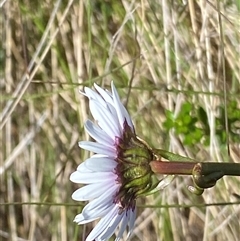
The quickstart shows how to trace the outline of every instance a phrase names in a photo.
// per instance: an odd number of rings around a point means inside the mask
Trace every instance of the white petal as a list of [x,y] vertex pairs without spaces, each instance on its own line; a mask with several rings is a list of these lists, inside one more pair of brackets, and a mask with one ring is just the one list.
[[117,205],[115,205],[106,216],[101,219],[88,236],[86,240],[86,241],[90,241],[94,240],[99,241],[103,239],[97,237],[103,232],[114,217],[114,216],[118,215],[118,209]]
[[77,168],[77,171],[83,173],[92,173],[93,171],[86,167],[85,162],[84,160],[84,162],[80,164]]
[[129,211],[125,211],[124,214],[121,224],[118,234],[115,240],[115,241],[119,241],[122,237],[124,232],[125,231],[129,221],[130,215]]
[[114,140],[107,135],[105,131],[104,131],[92,122],[89,120],[87,120],[86,124],[85,122],[85,127],[90,136],[98,142],[107,146],[113,146],[114,144]]
[[107,240],[112,236],[115,231],[117,227],[120,223],[123,217],[124,213],[120,214],[122,215],[117,214],[119,215],[115,215],[115,216],[112,220],[112,221],[104,231],[101,235],[101,239],[106,240]]
[[117,166],[117,162],[112,158],[104,157],[100,158],[91,158],[87,159],[84,163],[86,168],[95,172],[108,172],[113,171],[116,166]]
[[89,217],[85,217],[81,212],[80,216],[81,214],[80,218],[82,219],[78,219],[81,221],[77,221],[79,220],[75,218],[77,217],[75,217],[74,221],[78,223],[79,225],[91,222],[98,219],[103,218],[114,208],[114,205],[110,206],[105,206],[104,209],[98,210],[96,211],[95,216],[94,214],[91,218]]
[[95,154],[90,157],[92,158],[96,158],[109,157],[107,155],[97,154]]
[[107,208],[113,205],[113,204],[116,205],[113,202],[113,197],[116,192],[118,188],[118,186],[116,185],[112,185],[107,191],[97,198],[87,204],[84,208],[82,212],[83,214],[87,219],[92,218],[96,216],[96,213],[98,213],[98,215]]
[[104,183],[100,182],[102,183],[96,183],[90,184],[78,189],[72,195],[72,199],[78,201],[84,201],[91,200],[100,196],[108,190],[112,185],[112,183],[108,182]]
[[136,212],[136,208],[135,206],[133,212],[132,210],[128,211],[130,213],[129,222],[129,230],[128,228],[129,232],[127,238],[128,239],[131,235],[133,231],[134,225],[136,219],[136,215],[137,211]]
[[96,121],[98,121],[98,125],[111,137],[120,136],[121,132],[120,133],[120,128],[117,114],[110,111],[109,108],[105,108],[105,107],[99,104],[99,102],[95,101],[91,101],[90,104],[90,109],[93,116]]
[[89,98],[90,102],[94,100],[100,103],[101,105],[106,107],[106,103],[100,95],[91,89],[87,87],[84,88],[85,94],[88,98]]
[[108,95],[110,94],[104,90],[96,84],[94,82],[94,86],[99,93],[105,101],[113,105],[113,100],[112,96]]
[[121,101],[118,94],[113,82],[111,84],[112,88],[113,98],[115,106],[119,121],[121,125],[121,126],[123,130],[123,125],[125,120],[125,118],[128,124],[132,129],[134,132],[134,127],[131,119],[127,111],[121,102]]
[[113,182],[115,182],[116,176],[114,173],[108,172],[101,172],[87,173],[83,173],[76,171],[70,175],[70,180],[75,183],[79,183],[86,184],[102,182],[106,182],[108,181],[112,183]]
[[114,146],[112,147],[106,146],[102,144],[88,141],[82,141],[78,143],[80,147],[86,150],[91,151],[95,153],[106,155],[110,157],[112,157],[116,158],[116,150]]
[[93,221],[99,218],[95,217],[96,218],[86,220],[82,214],[83,213],[76,215],[73,221],[79,224],[79,225],[82,224],[88,223]]
[[93,214],[92,212],[90,216],[86,216],[86,218],[84,214],[83,214],[86,220],[93,219],[98,218],[96,219],[103,218],[114,208],[114,204],[109,202],[108,205],[102,206],[102,207],[95,210]]
[[[112,116],[113,115],[115,118],[115,120],[118,125],[119,125],[119,120],[115,106],[112,105],[108,103],[107,104],[108,109]],[[121,128],[121,125],[120,126]]]

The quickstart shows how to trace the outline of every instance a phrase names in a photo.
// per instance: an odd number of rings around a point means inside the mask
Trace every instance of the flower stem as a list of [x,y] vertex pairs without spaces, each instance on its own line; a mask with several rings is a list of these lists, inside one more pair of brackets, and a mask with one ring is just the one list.
[[234,176],[240,176],[240,163],[199,163],[200,166],[201,164],[201,175],[206,175],[210,174],[214,172],[223,172],[223,175]]
[[214,163],[186,162],[177,162],[155,161],[151,161],[150,164],[151,168],[154,173],[162,174],[175,175],[192,175],[194,167],[198,165],[200,175],[208,175],[212,173],[222,172],[224,174],[222,175],[236,176],[240,176],[240,163]]
[[198,163],[196,162],[175,162],[157,161],[151,161],[150,164],[151,168],[154,173],[172,175],[192,175],[192,173],[194,166]]
[[[200,195],[203,193],[204,189],[213,187],[219,179],[221,179],[224,175],[231,176],[240,176],[240,163],[229,163],[197,162],[190,158],[181,156],[164,150],[158,149],[154,149],[154,152],[156,159],[149,163],[151,170],[155,173],[169,175],[192,175],[193,179],[193,186],[188,186],[188,190],[195,194]],[[163,158],[171,162],[166,161],[162,161],[162,157]]]
[[[158,157],[157,160],[150,162],[151,167],[153,172],[161,174],[165,174],[186,175],[192,175],[193,171],[197,171],[199,175],[208,175],[213,173],[217,173],[221,172],[223,175],[236,176],[240,176],[240,163],[227,163],[201,162],[197,162],[196,160],[186,157],[181,156],[161,149],[154,149],[153,152]],[[161,161],[163,157],[171,162]]]

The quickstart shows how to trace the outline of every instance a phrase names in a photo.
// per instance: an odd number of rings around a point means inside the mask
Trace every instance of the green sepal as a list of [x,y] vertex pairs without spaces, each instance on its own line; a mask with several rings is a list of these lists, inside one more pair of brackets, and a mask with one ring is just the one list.
[[162,157],[170,161],[181,162],[195,162],[195,160],[188,157],[184,157],[180,155],[160,149],[153,149],[153,152],[157,157],[158,155],[159,161],[161,158]]

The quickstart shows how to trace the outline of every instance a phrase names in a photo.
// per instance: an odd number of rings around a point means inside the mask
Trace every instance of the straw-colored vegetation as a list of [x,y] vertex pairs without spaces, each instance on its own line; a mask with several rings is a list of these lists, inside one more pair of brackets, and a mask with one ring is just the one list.
[[[79,226],[72,222],[75,215],[80,212],[84,204],[72,201],[71,194],[78,186],[69,182],[69,176],[90,154],[78,147],[77,141],[89,139],[84,130],[84,123],[89,117],[88,100],[78,92],[85,86],[92,86],[94,82],[108,89],[113,80],[135,123],[137,134],[155,148],[161,148],[202,161],[229,162],[240,162],[240,114],[240,4],[238,0],[215,1],[198,0],[180,1],[145,1],[106,1],[89,0],[83,1],[25,1],[1,0],[1,25],[2,47],[0,51],[0,68],[3,74],[0,80],[1,96],[1,121],[0,194],[0,239],[15,241],[52,241],[83,240],[95,224]],[[240,233],[239,177],[225,177],[214,187],[205,191],[201,197],[197,197],[187,191],[186,186],[191,184],[191,178],[176,177],[170,186],[155,195],[138,201],[139,211],[134,231],[131,240],[140,241],[154,240],[159,241],[238,241]],[[169,204],[177,207],[167,208]]]

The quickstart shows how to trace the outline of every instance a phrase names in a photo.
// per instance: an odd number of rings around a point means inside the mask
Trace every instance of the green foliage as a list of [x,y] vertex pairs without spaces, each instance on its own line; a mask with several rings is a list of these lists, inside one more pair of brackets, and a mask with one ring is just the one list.
[[[177,116],[174,116],[173,112],[166,110],[165,115],[166,115],[166,119],[163,124],[167,131],[174,130],[177,135],[183,135],[183,143],[190,146],[198,143],[202,143],[206,146],[208,146],[210,142],[210,128],[208,119],[206,111],[200,106],[197,107],[192,103],[187,102],[183,104],[181,109]],[[237,105],[237,101],[231,101],[227,107],[227,117],[225,120],[225,107],[222,105],[217,108],[219,110],[219,114],[216,118],[216,134],[218,137],[221,144],[226,143],[227,139],[227,131],[231,141],[239,143],[240,141],[240,137],[239,132],[240,128],[239,124],[240,118],[240,110]],[[227,119],[227,124],[225,123]]]

